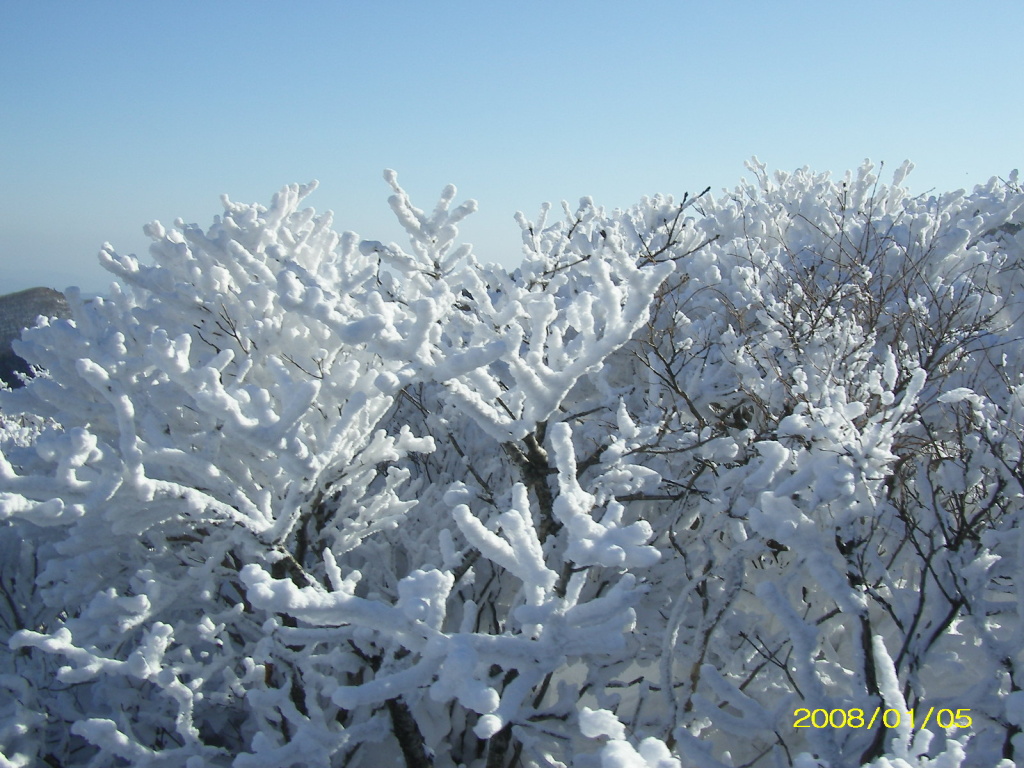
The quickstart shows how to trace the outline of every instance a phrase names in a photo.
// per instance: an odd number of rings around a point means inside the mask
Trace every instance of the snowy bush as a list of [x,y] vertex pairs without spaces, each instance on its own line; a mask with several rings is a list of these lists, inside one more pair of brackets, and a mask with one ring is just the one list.
[[[41,374],[22,390],[1,393],[0,511],[0,766],[534,766],[1012,766],[1023,750],[1024,645],[1021,514],[1024,473],[1024,197],[1015,179],[938,197],[911,197],[901,185],[909,165],[883,185],[868,164],[839,182],[806,171],[771,176],[755,161],[752,181],[719,198],[651,199],[609,214],[586,198],[560,220],[518,218],[525,259],[514,273],[482,264],[457,239],[459,222],[476,208],[447,188],[431,214],[415,208],[390,172],[391,206],[409,235],[409,248],[334,233],[331,217],[299,206],[314,185],[285,187],[268,208],[228,202],[212,227],[150,225],[151,264],[104,249],[100,260],[117,279],[108,297],[86,303],[69,290],[73,316],[28,331],[16,348]],[[864,727],[796,727],[800,709],[864,713]],[[928,711],[969,711],[970,726],[945,728]],[[866,726],[875,710],[904,712],[894,727]]]

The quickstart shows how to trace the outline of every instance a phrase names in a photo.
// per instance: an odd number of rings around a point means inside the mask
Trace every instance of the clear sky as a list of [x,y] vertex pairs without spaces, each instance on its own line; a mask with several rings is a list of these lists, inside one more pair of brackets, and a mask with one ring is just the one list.
[[382,169],[393,168],[419,208],[431,209],[445,183],[458,185],[458,201],[474,197],[481,208],[461,229],[480,259],[512,266],[521,258],[516,209],[533,216],[542,202],[591,196],[608,209],[629,206],[645,194],[731,189],[747,172],[742,163],[755,154],[772,169],[810,168],[839,174],[869,158],[893,170],[906,158],[918,166],[907,182],[913,191],[965,189],[1023,165],[1024,109],[1020,95],[1024,4],[1021,0],[691,1],[471,2],[148,0],[144,2],[0,0],[0,293],[41,285],[104,293],[110,277],[97,264],[96,253],[105,240],[124,253],[146,252],[145,222],[178,218],[207,226],[221,210],[219,196],[265,204],[282,184],[321,180],[308,205],[335,211],[335,227],[382,241],[402,239],[388,207]]

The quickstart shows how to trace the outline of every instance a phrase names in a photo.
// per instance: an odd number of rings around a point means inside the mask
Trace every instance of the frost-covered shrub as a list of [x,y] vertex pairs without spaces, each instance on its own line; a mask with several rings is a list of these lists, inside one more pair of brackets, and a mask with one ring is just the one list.
[[[772,177],[754,163],[754,181],[718,199],[651,199],[610,215],[587,199],[558,222],[519,216],[525,259],[514,273],[479,264],[468,246],[456,246],[457,225],[476,205],[454,206],[451,186],[431,214],[415,209],[391,173],[392,207],[409,234],[409,249],[332,232],[331,217],[299,208],[312,187],[286,187],[268,208],[229,203],[210,229],[150,224],[152,264],[105,249],[101,261],[118,279],[109,296],[89,304],[68,293],[74,316],[27,332],[17,351],[45,374],[0,403],[35,427],[6,434],[0,466],[0,688],[0,765],[337,766],[709,766],[756,765],[988,766],[1020,756],[1022,502],[1024,446],[1021,193],[1014,180],[937,198],[911,198],[901,186],[907,165],[887,187],[866,166],[840,183],[805,171]],[[794,728],[795,709],[874,710],[970,710],[970,729]]]

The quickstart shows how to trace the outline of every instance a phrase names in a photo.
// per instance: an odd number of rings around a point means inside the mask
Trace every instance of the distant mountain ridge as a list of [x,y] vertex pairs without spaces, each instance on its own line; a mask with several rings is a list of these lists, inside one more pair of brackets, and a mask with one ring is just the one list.
[[63,294],[56,290],[44,287],[36,287],[0,296],[0,378],[11,387],[18,387],[23,384],[17,373],[29,374],[29,366],[12,350],[12,342],[19,338],[24,329],[35,325],[36,319],[40,316],[67,318],[71,316],[70,309]]

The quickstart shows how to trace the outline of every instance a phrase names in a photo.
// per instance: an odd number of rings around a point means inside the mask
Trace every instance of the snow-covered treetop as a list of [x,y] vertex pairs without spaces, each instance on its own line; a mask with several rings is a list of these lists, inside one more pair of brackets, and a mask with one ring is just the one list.
[[[523,260],[513,272],[480,264],[457,227],[477,207],[447,186],[430,214],[415,207],[390,170],[391,207],[409,237],[407,247],[334,231],[332,217],[301,206],[316,184],[287,186],[266,206],[224,202],[212,226],[149,224],[150,258],[122,255],[105,245],[100,262],[116,279],[108,295],[88,302],[69,290],[70,318],[45,321],[14,344],[40,375],[22,390],[0,392],[0,765],[332,766],[739,766],[992,766],[1020,761],[1024,462],[1024,197],[1015,174],[965,192],[914,197],[903,186],[909,163],[884,184],[870,163],[838,180],[806,170],[773,174],[754,159],[750,180],[719,196],[646,198],[627,210],[606,211],[586,197],[559,217],[517,215]],[[886,728],[853,727],[876,710],[890,712]],[[821,712],[846,722],[819,728]]]

